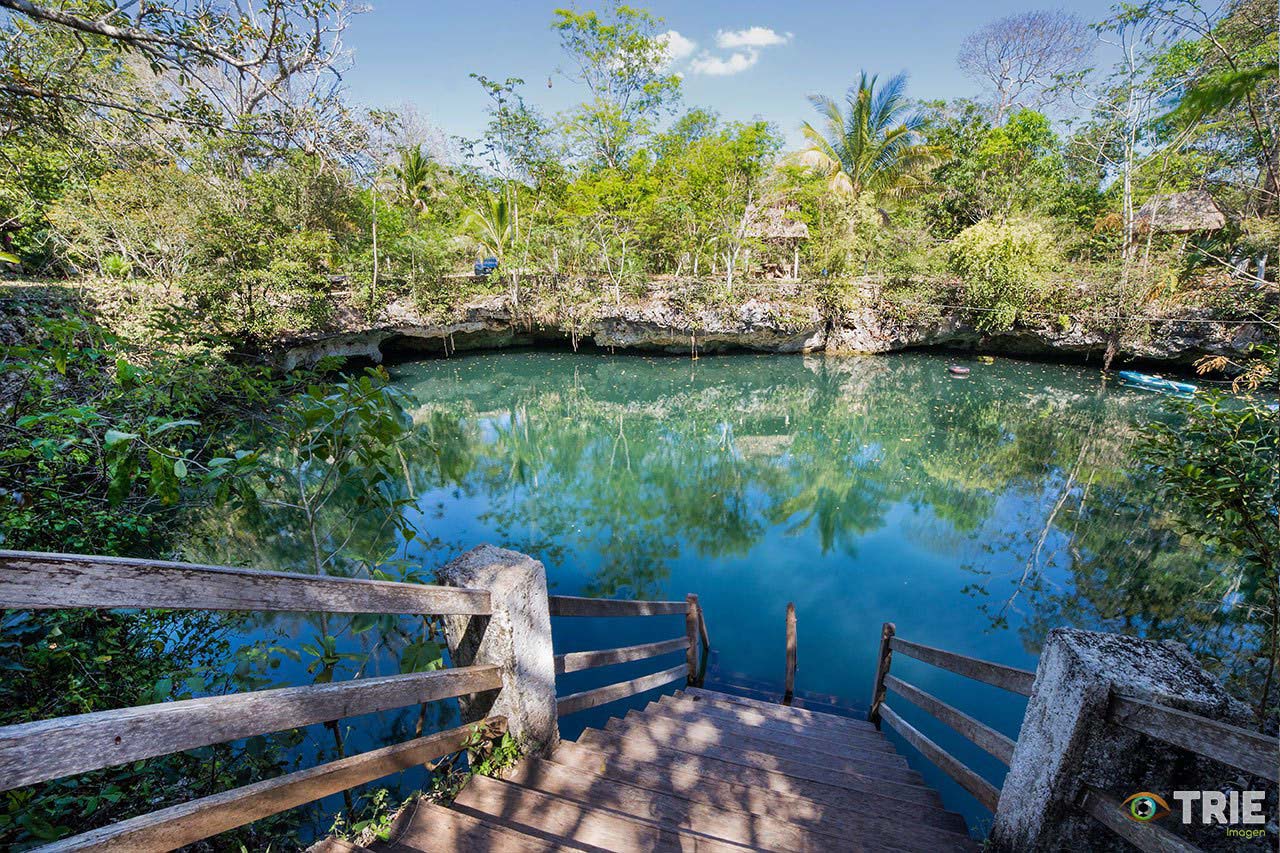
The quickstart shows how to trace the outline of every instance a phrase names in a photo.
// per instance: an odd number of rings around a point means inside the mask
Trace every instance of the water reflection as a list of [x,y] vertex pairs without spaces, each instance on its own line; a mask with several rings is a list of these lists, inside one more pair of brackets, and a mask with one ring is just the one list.
[[1163,415],[1158,396],[1103,384],[1096,370],[1003,360],[975,367],[967,380],[949,376],[942,356],[920,354],[836,359],[739,355],[690,360],[559,353],[506,353],[401,365],[396,380],[419,404],[413,413],[423,444],[413,463],[424,521],[442,556],[484,538],[538,555],[567,590],[592,595],[676,596],[688,590],[672,583],[673,570],[694,569],[685,585],[705,595],[723,565],[747,559],[782,600],[795,593],[800,555],[815,555],[825,574],[842,579],[834,610],[875,590],[881,620],[913,612],[921,585],[937,583],[933,569],[959,570],[964,580],[934,591],[965,617],[972,632],[994,631],[1007,655],[1032,663],[1047,630],[1063,624],[1190,641],[1213,664],[1229,667],[1249,628],[1243,615],[1223,608],[1223,567],[1212,552],[1176,537],[1155,501],[1133,448],[1139,423]]
[[[1189,642],[1210,666],[1229,676],[1256,641],[1246,611],[1223,607],[1230,574],[1213,553],[1177,537],[1153,495],[1133,450],[1138,424],[1163,415],[1157,396],[1103,384],[1096,370],[1000,360],[958,380],[946,373],[947,358],[923,354],[838,359],[737,355],[700,360],[537,352],[511,352],[405,364],[394,369],[396,384],[412,398],[413,439],[405,449],[404,478],[383,485],[412,502],[413,541],[387,526],[363,528],[355,544],[361,554],[395,554],[426,570],[483,541],[514,548],[544,560],[555,592],[597,596],[676,597],[699,592],[723,668],[773,682],[782,678],[782,607],[795,600],[801,622],[800,687],[865,703],[881,621],[896,621],[900,636],[1031,669],[1047,630],[1066,624]],[[297,534],[264,513],[260,518],[213,519],[202,540],[217,545],[208,556],[271,569],[298,565]],[[906,662],[903,673],[913,682],[1015,737],[1023,708],[1007,695]],[[610,647],[635,626],[601,628],[591,620],[557,620],[557,650]],[[975,748],[907,712],[908,719],[998,784],[1002,768]],[[939,774],[921,768],[952,806],[976,819],[981,810]],[[565,736],[627,710],[621,703],[564,722]],[[401,730],[422,724],[409,714],[393,720]],[[630,642],[662,639],[670,634],[629,637]]]

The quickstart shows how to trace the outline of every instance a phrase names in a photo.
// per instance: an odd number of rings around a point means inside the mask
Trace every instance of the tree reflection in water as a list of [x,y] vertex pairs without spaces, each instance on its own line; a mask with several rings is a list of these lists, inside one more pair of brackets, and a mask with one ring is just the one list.
[[434,565],[483,537],[536,555],[556,573],[571,566],[586,578],[575,591],[585,595],[652,597],[685,592],[667,589],[673,565],[697,564],[699,592],[715,583],[718,567],[751,560],[785,600],[796,554],[814,552],[848,583],[850,597],[885,573],[900,573],[908,582],[883,609],[902,613],[914,607],[912,565],[863,564],[859,551],[889,535],[969,574],[950,594],[950,606],[971,612],[973,626],[1015,633],[1026,653],[1036,653],[1048,629],[1064,624],[1188,641],[1212,667],[1231,673],[1257,640],[1244,609],[1227,607],[1222,558],[1174,534],[1135,455],[1136,429],[1146,419],[1163,417],[1158,397],[1103,385],[1095,370],[1003,360],[975,367],[967,380],[950,377],[942,356],[921,354],[836,358],[735,355],[700,359],[513,351],[401,365],[393,371],[399,387],[417,401],[405,481],[393,487],[412,491],[422,517],[414,554]]

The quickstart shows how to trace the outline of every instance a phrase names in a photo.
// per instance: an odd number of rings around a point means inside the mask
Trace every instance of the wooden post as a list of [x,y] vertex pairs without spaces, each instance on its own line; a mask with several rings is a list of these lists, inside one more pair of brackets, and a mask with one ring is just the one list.
[[688,644],[686,651],[687,677],[689,686],[698,686],[698,651],[699,629],[699,608],[697,595],[691,593],[686,596],[687,609],[685,615]]
[[706,662],[706,658],[709,657],[711,650],[711,645],[705,619],[705,615],[699,604],[698,614],[699,630],[702,642],[703,666],[703,671],[700,676],[705,674]]
[[794,696],[795,674],[797,663],[797,639],[795,607],[794,603],[788,603],[786,610],[786,657],[785,690],[782,702],[785,705],[791,705]]
[[890,669],[892,653],[890,646],[890,641],[895,635],[895,623],[885,622],[882,627],[882,635],[874,685],[868,718],[879,730],[880,726],[880,707],[885,697],[885,679]]

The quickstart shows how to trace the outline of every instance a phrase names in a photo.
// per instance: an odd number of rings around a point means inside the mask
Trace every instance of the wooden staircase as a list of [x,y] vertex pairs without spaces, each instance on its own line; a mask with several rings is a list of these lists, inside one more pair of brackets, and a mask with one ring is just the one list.
[[657,850],[736,851],[746,849],[786,851],[975,851],[961,816],[943,809],[940,798],[870,723],[692,687],[608,723],[603,730],[587,729],[576,742],[564,742],[549,759],[525,759],[504,780],[474,776],[449,808],[421,800],[405,809],[394,824],[390,840],[365,848],[331,840],[316,846],[332,851],[406,853],[413,851],[642,851]]

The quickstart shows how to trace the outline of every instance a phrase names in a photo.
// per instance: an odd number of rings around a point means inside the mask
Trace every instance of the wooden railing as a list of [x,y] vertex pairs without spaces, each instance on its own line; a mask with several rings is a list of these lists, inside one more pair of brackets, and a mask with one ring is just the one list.
[[684,679],[689,686],[701,684],[711,646],[697,595],[689,594],[684,601],[641,601],[549,596],[551,616],[594,617],[646,616],[681,614],[685,615],[685,636],[639,645],[596,651],[573,652],[554,656],[556,675],[620,663],[647,659],[681,650],[686,652],[686,661],[682,665],[632,679],[564,696],[557,700],[557,715],[563,716],[628,697]]
[[944,723],[1005,764],[1010,764],[1014,748],[1014,741],[990,727],[890,673],[894,651],[972,679],[1023,695],[1030,695],[1035,673],[985,661],[897,638],[894,623],[884,623],[869,718],[878,728],[882,720],[888,722],[902,737],[991,811],[996,811],[1000,790],[902,719],[886,701],[886,690],[891,690]]
[[[1165,706],[1136,697],[1119,695],[1111,698],[1108,721],[1126,729],[1155,738],[1195,754],[1274,782],[1280,781],[1280,740],[1227,723]],[[1197,853],[1201,849],[1162,826],[1151,824],[1138,824],[1124,817],[1121,803],[1114,797],[1098,788],[1088,787],[1079,803],[1086,813],[1145,853],[1185,852]]]
[[791,705],[794,699],[795,679],[798,649],[795,603],[788,603],[786,610],[785,634],[786,662],[784,677],[784,693],[782,701],[782,705]]
[[[135,761],[292,728],[498,689],[504,684],[499,666],[481,665],[435,671],[198,698],[0,726],[0,791]],[[443,615],[490,615],[490,596],[487,591],[131,559],[0,551],[0,609],[133,608]],[[389,746],[153,812],[47,845],[43,851],[102,850],[170,850],[461,750],[475,728],[474,724]],[[500,730],[506,719],[490,716],[479,724]]]
[[[894,651],[978,681],[1025,696],[1031,696],[1036,673],[981,660],[897,638],[894,624],[884,623],[869,719],[878,726],[884,719],[913,746],[994,813],[999,806],[1000,790],[903,720],[885,701],[889,689],[944,723],[1008,766],[1014,760],[1015,741],[889,672]],[[1280,739],[1133,696],[1112,695],[1107,718],[1111,724],[1158,739],[1179,748],[1273,782],[1280,781]],[[1163,826],[1128,819],[1119,800],[1110,793],[1088,785],[1076,805],[1101,824],[1145,853],[1196,853],[1201,849]]]

